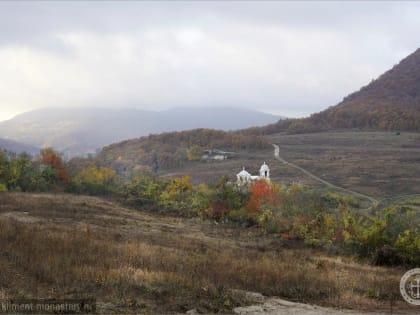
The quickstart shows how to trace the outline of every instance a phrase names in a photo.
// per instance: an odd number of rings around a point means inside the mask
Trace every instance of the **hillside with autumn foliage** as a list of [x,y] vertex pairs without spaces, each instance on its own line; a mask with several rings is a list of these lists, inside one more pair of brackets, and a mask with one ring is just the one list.
[[247,129],[244,133],[251,134],[273,134],[278,132],[297,133],[324,131],[336,129],[352,129],[398,131],[420,131],[420,48],[391,69],[359,90],[345,97],[342,102],[319,113],[312,114],[309,118],[284,120],[264,127]]
[[[205,151],[214,149],[237,152],[240,151],[256,151],[271,148],[271,144],[265,138],[258,136],[246,136],[235,133],[208,129],[197,129],[189,131],[175,132],[158,134],[125,141],[113,144],[103,148],[96,158],[91,160],[92,163],[110,167],[116,170],[120,174],[131,174],[136,171],[144,171],[146,170],[154,172],[176,168],[184,165],[191,161],[196,161],[200,160]],[[73,159],[73,165],[84,164],[89,163],[89,159]]]

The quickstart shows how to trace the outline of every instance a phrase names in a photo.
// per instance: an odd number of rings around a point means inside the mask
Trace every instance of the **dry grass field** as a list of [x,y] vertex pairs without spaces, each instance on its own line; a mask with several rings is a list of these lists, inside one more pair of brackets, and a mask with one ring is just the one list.
[[254,228],[241,228],[192,219],[165,217],[126,208],[107,200],[91,197],[57,194],[0,193],[0,294],[2,298],[78,298],[93,297],[97,299],[100,313],[183,313],[194,308],[203,313],[216,312],[231,312],[235,306],[246,305],[252,302],[235,290],[259,292],[267,296],[278,296],[289,300],[340,308],[350,308],[356,310],[382,310],[388,312],[410,308],[399,296],[399,280],[405,269],[374,267],[348,258],[300,247],[296,244],[283,241],[274,235],[265,235],[261,230]]
[[420,134],[404,132],[400,134],[393,132],[363,132],[359,131],[347,132],[332,132],[292,135],[278,134],[269,137],[271,141],[279,145],[281,157],[306,169],[318,176],[339,186],[379,198],[392,197],[409,194],[420,194]]

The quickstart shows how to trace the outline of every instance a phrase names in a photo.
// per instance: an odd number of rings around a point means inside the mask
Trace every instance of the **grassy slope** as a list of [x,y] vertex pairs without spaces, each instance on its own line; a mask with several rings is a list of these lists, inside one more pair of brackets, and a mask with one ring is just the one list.
[[405,194],[420,194],[419,180],[420,176],[420,135],[416,133],[405,133],[398,134],[390,132],[349,132],[330,132],[295,135],[278,134],[269,137],[271,141],[280,146],[280,156],[312,172],[318,176],[340,186],[378,197],[390,197]]
[[196,220],[156,216],[125,208],[98,198],[80,196],[12,193],[1,193],[0,198],[0,244],[2,251],[0,258],[0,294],[4,297],[81,297],[92,296],[98,298],[100,312],[162,312],[169,311],[184,312],[195,307],[204,312],[228,311],[234,306],[247,304],[246,300],[232,293],[231,289],[241,289],[260,292],[269,296],[275,295],[292,300],[355,309],[388,309],[392,300],[395,308],[408,308],[407,304],[401,301],[398,290],[399,278],[405,270],[372,267],[341,257],[329,256],[316,250],[296,248],[293,244],[284,244],[279,238],[262,234],[260,230],[235,228]]

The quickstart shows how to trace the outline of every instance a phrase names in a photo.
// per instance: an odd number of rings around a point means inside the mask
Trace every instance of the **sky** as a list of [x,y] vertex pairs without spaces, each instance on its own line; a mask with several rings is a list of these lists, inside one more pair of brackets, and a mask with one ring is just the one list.
[[8,119],[19,113],[45,107],[91,107],[134,108],[161,110],[177,107],[191,107],[228,106],[250,108],[290,117],[304,117],[338,103],[348,94],[367,84],[418,48],[420,40],[420,2],[382,2],[350,1],[346,2],[228,1],[105,1],[77,1],[5,2],[0,3],[0,120]]

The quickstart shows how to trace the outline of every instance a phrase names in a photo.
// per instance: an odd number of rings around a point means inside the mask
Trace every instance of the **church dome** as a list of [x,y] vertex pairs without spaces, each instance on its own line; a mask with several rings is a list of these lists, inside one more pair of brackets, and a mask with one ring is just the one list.
[[237,176],[244,177],[251,177],[251,174],[245,170],[245,168],[243,168],[243,170],[238,173]]

